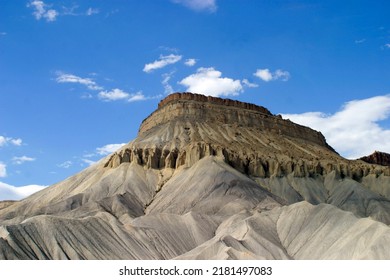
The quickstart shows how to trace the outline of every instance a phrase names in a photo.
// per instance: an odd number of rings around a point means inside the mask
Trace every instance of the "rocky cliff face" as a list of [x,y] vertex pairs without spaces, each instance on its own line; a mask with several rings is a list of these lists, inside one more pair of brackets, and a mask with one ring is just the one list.
[[115,153],[105,164],[106,167],[115,167],[124,162],[133,162],[154,169],[189,167],[205,156],[217,156],[221,157],[234,168],[245,174],[257,177],[283,176],[291,174],[297,177],[303,177],[319,175],[324,176],[334,171],[342,177],[349,177],[359,181],[364,177],[370,174],[390,176],[390,169],[367,165],[357,161],[348,161],[339,156],[327,143],[323,135],[319,132],[274,115],[264,107],[241,102],[189,93],[176,93],[169,96],[160,102],[157,110],[141,123],[138,138]]
[[376,151],[372,154],[361,158],[359,159],[369,163],[376,164],[384,166],[390,166],[390,154],[382,152]]
[[161,101],[157,110],[141,123],[138,137],[98,163],[21,201],[0,204],[0,259],[249,259],[390,259],[390,231],[387,226],[390,222],[390,167],[371,164],[360,160],[352,161],[342,158],[327,144],[322,134],[307,127],[298,125],[274,115],[261,106],[231,100],[186,93],[176,93]]

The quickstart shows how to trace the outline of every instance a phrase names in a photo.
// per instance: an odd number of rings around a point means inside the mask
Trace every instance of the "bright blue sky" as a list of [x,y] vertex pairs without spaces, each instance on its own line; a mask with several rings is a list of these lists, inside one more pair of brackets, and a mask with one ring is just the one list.
[[158,102],[170,91],[193,91],[204,94],[232,98],[265,106],[274,113],[280,113],[293,120],[322,131],[330,144],[344,156],[353,158],[378,150],[390,152],[390,22],[388,1],[300,1],[224,0],[165,0],[123,1],[84,0],[60,1],[0,0],[0,199],[11,197],[17,187],[29,185],[50,185],[76,173],[123,143],[135,138],[140,122],[156,108]]

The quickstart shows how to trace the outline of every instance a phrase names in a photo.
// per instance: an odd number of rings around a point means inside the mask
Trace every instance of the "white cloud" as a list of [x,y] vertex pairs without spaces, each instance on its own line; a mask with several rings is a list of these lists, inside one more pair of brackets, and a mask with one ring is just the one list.
[[59,13],[55,10],[51,9],[49,10],[43,15],[44,19],[45,17],[47,21],[50,22],[55,21],[58,14]]
[[279,69],[272,73],[271,72],[269,69],[257,69],[257,70],[253,75],[257,77],[266,82],[277,80],[287,81],[290,77],[290,73],[286,71],[282,70]]
[[197,61],[196,59],[190,58],[191,59],[186,59],[186,61],[184,63],[185,65],[190,66],[190,67],[195,65]]
[[72,74],[68,74],[60,72],[57,73],[57,77],[56,79],[57,83],[76,83],[81,84],[87,87],[88,89],[93,90],[100,90],[104,89],[102,87],[97,85],[96,82],[89,78],[82,78]]
[[19,138],[15,139],[10,139],[10,141],[13,145],[17,146],[21,146],[22,142],[23,141]]
[[174,72],[170,72],[172,73],[166,73],[161,76],[163,77],[162,84],[164,88],[164,92],[166,95],[171,93],[174,92],[173,88],[169,83],[170,79],[171,79]]
[[108,155],[116,151],[122,147],[123,146],[127,144],[125,143],[122,143],[118,144],[108,144],[104,146],[100,147],[96,149],[97,154],[101,155],[103,156]]
[[31,7],[35,10],[34,11],[33,14],[37,20],[41,20],[39,19],[44,18],[49,22],[55,21],[57,16],[58,16],[58,12],[56,10],[52,9],[47,10],[48,5],[46,4],[42,1],[38,0],[33,0],[35,1],[32,1],[26,6]]
[[390,48],[390,43],[388,43],[386,44],[385,45],[386,48]]
[[128,102],[132,102],[145,100],[149,99],[143,95],[142,92],[138,92],[134,94],[131,94],[117,88],[116,88],[109,91],[103,91],[99,92],[98,97],[100,99],[104,101],[111,101],[124,100]]
[[138,93],[132,94],[131,93],[130,98],[127,99],[128,102],[143,101],[148,99],[150,98],[145,96],[140,92],[136,92]]
[[215,12],[217,9],[216,0],[170,0],[174,3],[176,3],[184,5],[186,7],[196,11],[204,11]]
[[367,40],[365,39],[358,39],[360,40],[355,40],[355,44],[361,44],[365,42]]
[[96,14],[100,13],[99,12],[99,9],[95,8],[90,8],[86,11],[86,15],[89,16]]
[[3,178],[7,176],[6,165],[2,162],[0,162],[0,177]]
[[0,32],[0,35],[3,36],[7,35],[7,33],[5,32]]
[[208,68],[202,68],[198,68],[196,73],[189,76],[180,81],[179,84],[183,85],[187,87],[186,91],[214,96],[231,95],[237,95],[244,90],[243,89],[240,80],[234,80],[230,78],[222,78],[222,73],[216,70],[212,67]]
[[96,163],[98,162],[92,160],[86,159],[83,158],[82,161],[90,166]]
[[21,146],[22,144],[22,139],[18,138],[17,139],[9,137],[0,136],[0,147],[4,146],[8,144],[11,144],[17,146]]
[[73,162],[71,161],[66,161],[62,163],[57,165],[59,167],[67,169],[71,167],[73,164]]
[[34,185],[29,185],[20,187],[16,187],[2,182],[0,182],[0,201],[3,200],[19,200],[24,198],[30,195],[47,187],[48,186]]
[[130,94],[120,89],[116,88],[110,91],[103,91],[99,92],[98,97],[103,100],[106,101],[113,101],[127,99],[130,97]]
[[272,80],[273,78],[271,72],[270,73],[269,69],[257,69],[256,73],[254,73],[255,76],[267,82]]
[[22,157],[13,157],[12,160],[13,163],[19,165],[24,163],[25,162],[29,162],[37,160],[34,158],[29,157],[25,156],[20,156]]
[[328,143],[342,155],[348,158],[358,158],[372,153],[376,150],[386,152],[390,152],[390,129],[382,127],[379,122],[385,120],[389,120],[390,114],[390,95],[383,95],[361,100],[354,100],[346,103],[338,112],[328,115],[321,112],[311,112],[300,114],[282,114],[284,118],[288,118],[295,122],[312,128],[321,131],[326,138]]
[[162,68],[168,65],[176,63],[182,59],[182,56],[180,55],[171,54],[166,56],[160,55],[160,59],[148,64],[145,64],[143,71],[147,73],[148,73],[154,70]]
[[250,80],[246,79],[243,79],[242,82],[243,85],[250,88],[255,88],[259,86],[258,84],[252,83],[248,81]]

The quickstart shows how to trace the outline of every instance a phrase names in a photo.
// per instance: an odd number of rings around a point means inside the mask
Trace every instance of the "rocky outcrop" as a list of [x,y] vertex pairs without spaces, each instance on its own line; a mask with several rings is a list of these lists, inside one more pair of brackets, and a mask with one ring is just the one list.
[[201,95],[203,94],[198,94],[187,92],[182,93],[175,93],[171,94],[161,101],[160,101],[158,105],[158,109],[160,109],[169,103],[174,102],[187,100],[185,101],[194,101],[212,104],[238,108],[243,109],[255,111],[268,115],[273,115],[270,111],[264,107],[256,105],[251,103],[247,103],[229,99],[224,99],[216,97]]
[[241,127],[251,127],[256,128],[265,133],[271,133],[291,137],[298,138],[331,148],[327,144],[323,135],[319,132],[303,126],[293,123],[288,120],[284,120],[279,116],[272,115],[266,108],[251,104],[231,100],[205,96],[197,94],[185,93],[176,93],[169,96],[160,102],[157,110],[142,122],[139,131],[139,136],[156,127],[176,120],[183,120],[198,123],[206,122],[211,123],[215,126],[222,125],[233,125]]
[[265,157],[260,153],[244,154],[231,149],[200,142],[201,143],[194,143],[181,150],[174,149],[170,150],[157,147],[143,149],[135,147],[127,147],[113,154],[105,163],[104,167],[115,168],[121,164],[134,162],[147,168],[156,169],[162,169],[171,168],[176,169],[182,167],[190,167],[202,158],[209,156],[218,156],[235,169],[249,176],[264,178],[268,178],[273,176],[282,177],[291,174],[295,177],[307,177],[324,176],[334,171],[341,178],[348,177],[360,182],[362,178],[371,175],[378,176],[382,174],[386,176],[390,176],[390,168],[383,168],[379,166],[360,164],[355,162],[341,161],[326,161],[318,159],[286,158],[281,158],[277,156],[271,157]]
[[361,158],[359,159],[369,163],[376,164],[384,166],[390,166],[390,154],[382,152],[376,151],[372,154]]

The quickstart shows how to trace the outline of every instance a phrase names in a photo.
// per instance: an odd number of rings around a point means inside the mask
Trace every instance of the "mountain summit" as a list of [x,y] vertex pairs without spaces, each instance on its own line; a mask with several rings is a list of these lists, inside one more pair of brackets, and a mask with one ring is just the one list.
[[390,224],[390,167],[371,164],[360,160],[352,161],[343,158],[330,147],[321,133],[284,119],[263,107],[247,103],[189,93],[174,93],[160,102],[157,110],[142,122],[137,138],[96,164],[65,180],[49,187],[21,201],[4,206],[0,211],[0,258],[5,259],[263,259],[390,259],[390,230],[386,224]]

